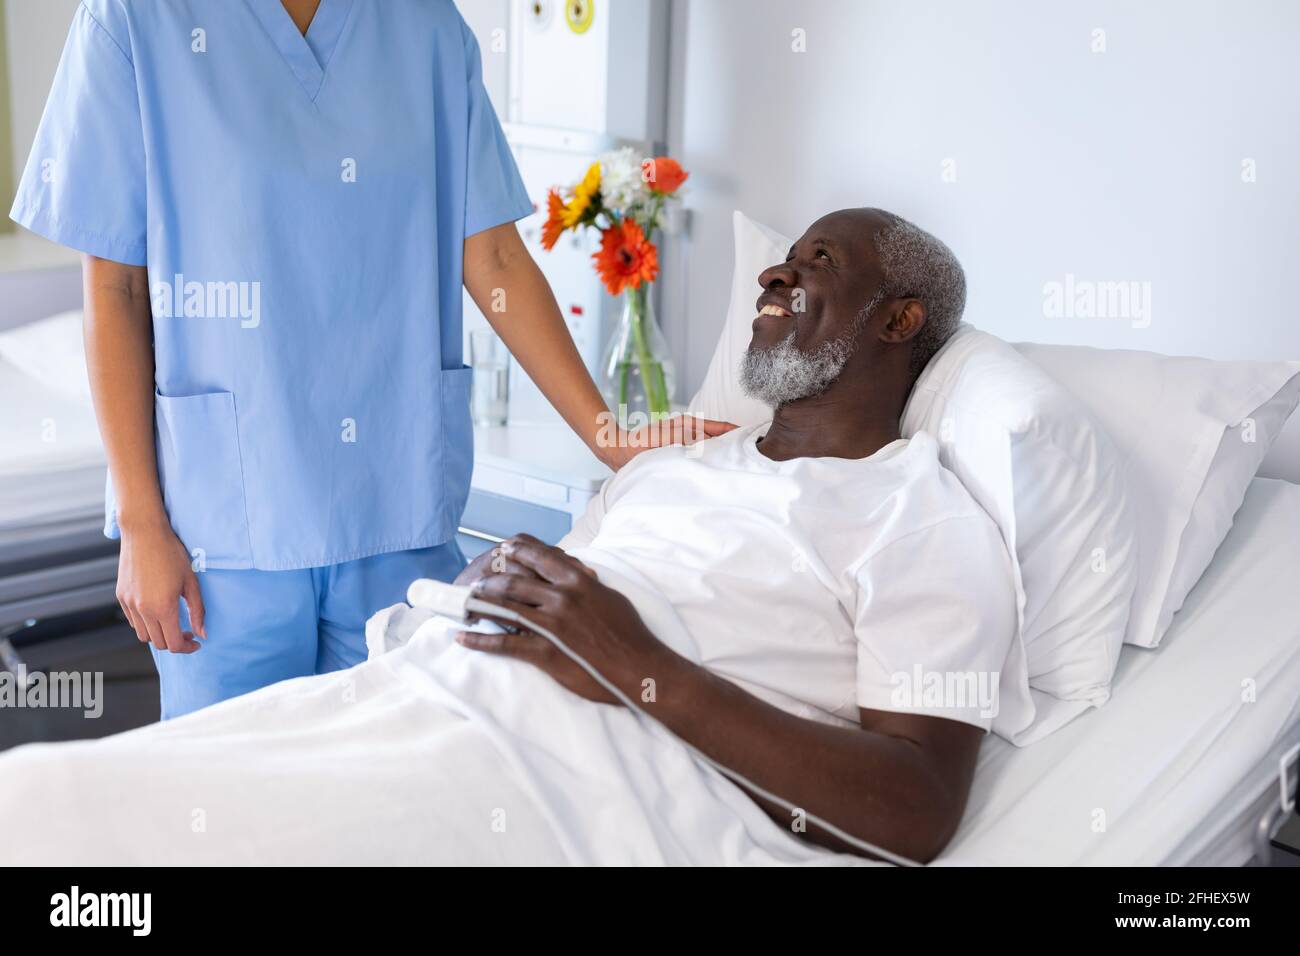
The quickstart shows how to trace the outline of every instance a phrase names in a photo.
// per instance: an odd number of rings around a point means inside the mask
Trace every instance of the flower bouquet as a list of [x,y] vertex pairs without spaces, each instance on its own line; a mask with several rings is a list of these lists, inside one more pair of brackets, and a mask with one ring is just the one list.
[[673,385],[673,369],[666,344],[654,318],[650,286],[658,277],[658,252],[649,236],[660,227],[665,203],[673,198],[689,174],[671,157],[659,157],[638,161],[632,149],[627,147],[602,155],[571,190],[551,189],[548,195],[547,219],[542,232],[542,245],[549,251],[565,231],[593,228],[600,232],[600,249],[592,256],[598,275],[611,295],[623,297],[622,317],[604,352],[599,383],[604,397],[616,410],[621,424],[627,425],[629,413],[642,413],[652,421],[670,414]]

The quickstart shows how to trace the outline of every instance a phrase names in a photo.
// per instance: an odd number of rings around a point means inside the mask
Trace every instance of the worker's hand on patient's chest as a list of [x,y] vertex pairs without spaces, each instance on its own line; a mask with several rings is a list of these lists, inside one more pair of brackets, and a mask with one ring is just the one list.
[[672,444],[690,444],[727,433],[738,426],[731,423],[701,418],[689,415],[679,415],[630,431],[618,428],[615,440],[610,446],[601,450],[601,459],[612,469],[617,470],[642,452],[655,447]]
[[[633,700],[639,699],[646,679],[658,680],[675,664],[678,657],[647,629],[633,605],[619,592],[599,582],[585,565],[560,550],[521,534],[500,545],[504,557],[529,572],[489,574],[480,578],[474,586],[475,596],[514,611],[557,635],[567,646]],[[537,666],[574,693],[596,702],[617,703],[616,699],[571,658],[544,637],[528,632],[491,634],[461,631],[456,638],[466,648],[514,657]]]

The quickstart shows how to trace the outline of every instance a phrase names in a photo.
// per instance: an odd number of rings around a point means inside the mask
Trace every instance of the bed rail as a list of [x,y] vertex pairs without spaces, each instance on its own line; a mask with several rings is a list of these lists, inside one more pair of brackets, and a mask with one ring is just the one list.
[[[1268,866],[1273,853],[1272,838],[1281,827],[1287,816],[1296,810],[1297,791],[1300,787],[1300,742],[1281,755],[1279,759],[1278,782],[1278,800],[1271,803],[1258,820],[1254,837],[1254,861],[1257,865]],[[1295,773],[1294,780],[1292,774],[1293,769]]]

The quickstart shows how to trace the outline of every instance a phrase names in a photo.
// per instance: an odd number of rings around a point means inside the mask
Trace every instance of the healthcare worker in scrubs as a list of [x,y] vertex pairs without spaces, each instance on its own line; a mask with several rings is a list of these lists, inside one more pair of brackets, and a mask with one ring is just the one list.
[[468,494],[472,457],[469,371],[462,357],[461,283],[566,422],[613,468],[635,453],[635,444],[598,444],[605,406],[578,355],[553,296],[513,225],[533,210],[483,86],[478,44],[450,0],[86,0],[78,8],[11,215],[20,225],[84,253],[86,355],[110,472],[105,533],[122,539],[117,595],[134,630],[152,646],[160,674],[163,717],[176,716],[283,679],[347,667],[365,659],[364,622],[376,609],[398,602],[416,577],[453,578],[465,563],[453,537]]

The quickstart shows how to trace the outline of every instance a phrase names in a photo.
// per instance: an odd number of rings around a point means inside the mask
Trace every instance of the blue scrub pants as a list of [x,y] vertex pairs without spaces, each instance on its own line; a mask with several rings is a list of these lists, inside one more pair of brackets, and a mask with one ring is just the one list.
[[[207,570],[197,574],[205,607],[207,639],[194,654],[178,654],[152,649],[161,684],[161,718],[169,719],[286,679],[329,672],[352,666],[366,659],[364,624],[376,611],[404,600],[409,583],[419,577],[451,581],[465,566],[465,558],[454,540],[432,548],[381,554],[326,567],[284,571],[240,570]],[[182,629],[189,630],[189,614],[181,601]]]

